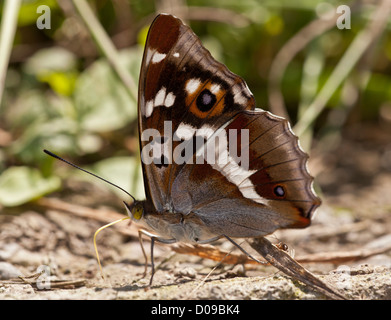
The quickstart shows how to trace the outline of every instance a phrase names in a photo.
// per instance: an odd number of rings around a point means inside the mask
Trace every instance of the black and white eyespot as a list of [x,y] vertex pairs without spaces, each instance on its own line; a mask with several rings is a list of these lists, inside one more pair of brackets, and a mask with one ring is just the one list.
[[204,89],[199,95],[197,98],[196,103],[197,107],[201,112],[205,112],[209,111],[213,107],[217,100],[216,97],[217,96],[207,89]]
[[275,187],[274,190],[274,194],[278,197],[284,197],[285,195],[285,189],[281,186],[279,185]]

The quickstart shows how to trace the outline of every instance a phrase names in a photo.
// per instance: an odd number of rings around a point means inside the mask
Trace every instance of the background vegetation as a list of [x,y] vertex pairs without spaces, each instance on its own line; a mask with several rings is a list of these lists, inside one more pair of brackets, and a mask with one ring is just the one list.
[[[294,1],[258,0],[226,1],[184,0],[159,1],[141,0],[99,0],[95,1],[73,0],[7,0],[0,3],[1,28],[0,46],[0,90],[2,94],[0,109],[0,206],[17,206],[57,190],[61,190],[63,178],[76,175],[81,179],[90,179],[89,175],[81,174],[45,155],[41,150],[48,149],[118,184],[139,198],[143,197],[137,134],[137,110],[136,95],[139,70],[146,33],[153,19],[158,12],[171,12],[186,21],[216,58],[246,80],[257,101],[258,106],[284,116],[289,117],[306,150],[315,155],[330,154],[338,150],[346,133],[353,128],[366,135],[370,128],[389,130],[391,126],[391,64],[390,1],[318,1],[298,0]],[[339,16],[337,8],[343,4],[351,9],[351,29],[339,29],[336,24]],[[37,28],[37,19],[43,14],[36,11],[41,4],[50,7],[50,29]],[[382,152],[383,169],[391,171],[391,148],[389,140]],[[315,168],[315,174],[321,174],[322,165]]]

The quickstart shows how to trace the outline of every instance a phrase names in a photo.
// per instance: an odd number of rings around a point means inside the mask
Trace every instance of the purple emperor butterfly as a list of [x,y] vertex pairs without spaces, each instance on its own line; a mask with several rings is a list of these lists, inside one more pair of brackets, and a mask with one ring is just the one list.
[[166,243],[180,241],[194,243],[208,243],[224,237],[236,244],[231,238],[248,238],[264,236],[280,228],[303,228],[310,224],[312,214],[321,202],[312,189],[312,178],[306,168],[307,154],[302,151],[287,121],[261,109],[255,108],[255,100],[243,79],[229,71],[226,66],[216,61],[188,26],[172,15],[159,14],[153,22],[148,33],[139,80],[138,113],[140,144],[146,199],[126,205],[130,217],[145,228],[143,232],[152,237],[152,249],[154,240]]
[[[153,254],[154,242],[173,243],[179,241],[191,243],[209,243],[221,238],[226,238],[252,258],[248,253],[231,238],[252,238],[264,236],[282,228],[303,228],[309,226],[313,213],[321,202],[312,189],[313,180],[306,168],[308,155],[302,151],[287,121],[261,109],[255,108],[255,100],[243,79],[229,71],[226,66],[216,61],[188,26],[172,15],[160,14],[153,21],[148,34],[140,73],[138,99],[138,116],[141,153],[146,199],[142,201],[133,200],[130,204],[125,203],[129,216],[141,226],[140,233],[151,237],[152,282],[154,273]],[[44,151],[50,155],[85,171],[50,152]]]

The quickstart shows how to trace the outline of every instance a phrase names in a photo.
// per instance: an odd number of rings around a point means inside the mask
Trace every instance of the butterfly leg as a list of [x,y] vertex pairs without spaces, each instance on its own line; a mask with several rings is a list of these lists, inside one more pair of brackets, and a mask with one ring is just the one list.
[[139,231],[139,239],[145,260],[145,268],[143,277],[146,275],[148,263],[147,255],[146,255],[142,242],[142,234],[149,236],[151,239],[151,254],[150,252],[151,260],[151,277],[148,286],[149,288],[152,284],[152,283],[155,271],[154,260],[153,252],[154,248],[155,241],[157,241],[166,244],[171,244],[176,242],[176,239],[165,239],[155,235],[145,230],[141,229]]
[[171,244],[177,242],[177,240],[175,239],[166,239],[158,237],[151,237],[151,275],[150,282],[148,286],[150,287],[152,284],[153,279],[155,272],[154,261],[153,252],[155,240],[156,241],[166,244]]
[[250,258],[257,262],[261,264],[268,264],[268,262],[259,260],[255,258],[244,249],[242,247],[229,237],[225,235],[223,235],[224,237],[234,245],[241,251]]
[[143,245],[142,236],[143,233],[142,230],[140,230],[138,231],[139,235],[139,241],[142,251],[145,261],[144,273],[143,274],[142,278],[144,278],[145,277],[147,273],[148,263],[148,259]]
[[151,252],[150,254],[151,258],[151,274],[150,281],[148,287],[151,287],[152,285],[153,278],[155,273],[154,261],[153,252],[155,240],[157,238],[153,237],[151,239],[151,248],[150,246]]

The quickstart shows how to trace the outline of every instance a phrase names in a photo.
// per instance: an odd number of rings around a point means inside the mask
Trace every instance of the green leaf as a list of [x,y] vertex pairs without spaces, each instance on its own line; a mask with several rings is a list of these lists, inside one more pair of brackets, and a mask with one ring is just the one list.
[[42,74],[37,78],[41,81],[48,83],[52,89],[56,92],[61,95],[70,96],[72,93],[74,89],[75,81],[77,77],[77,73],[73,72],[64,73],[60,72],[50,72],[52,73]]
[[27,62],[23,65],[23,69],[26,73],[38,76],[53,72],[64,72],[76,70],[77,62],[77,57],[73,53],[68,50],[61,47],[53,47],[41,49],[28,58]]
[[73,92],[76,80],[78,76],[78,72],[76,68],[77,60],[75,55],[66,49],[59,47],[51,47],[53,48],[42,49],[40,50],[27,60],[23,67],[24,71],[29,74],[34,75],[39,81],[48,83],[54,91],[61,95],[70,96]]
[[[89,68],[78,77],[75,86],[74,96],[75,106],[78,111],[80,126],[85,130],[95,132],[104,132],[118,129],[135,120],[137,115],[137,102],[131,98],[109,64],[106,59],[100,59],[92,64]],[[120,60],[123,66],[127,68],[137,83],[142,54],[140,48],[133,48],[129,50],[122,50],[120,53]]]
[[54,176],[46,178],[44,178],[39,170],[23,166],[18,167],[11,167],[4,171],[0,176],[0,203],[5,206],[17,206],[37,198],[54,191],[60,188],[61,184],[60,178]]

